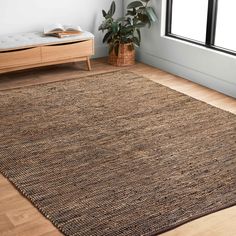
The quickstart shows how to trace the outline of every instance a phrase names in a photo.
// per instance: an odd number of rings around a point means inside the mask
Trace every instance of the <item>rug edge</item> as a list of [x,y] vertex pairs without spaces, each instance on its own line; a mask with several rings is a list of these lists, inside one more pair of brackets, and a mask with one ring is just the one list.
[[[33,203],[33,201],[29,195],[20,189],[16,183],[3,171],[1,169],[0,172],[21,195],[21,196],[25,198],[29,201],[32,206],[32,207],[36,208],[43,217],[51,222],[53,226],[66,236],[70,236],[57,224],[51,217],[51,216],[46,214],[42,208],[37,205]],[[167,232],[173,230],[186,224],[192,222],[201,218],[230,208],[236,206],[236,202],[231,202],[233,203],[229,203],[227,206],[221,207],[218,209],[212,210],[202,214],[200,214],[188,219],[181,222],[179,222],[170,226],[166,229],[162,229],[156,232],[151,234],[150,236],[157,236]]]
[[1,170],[0,171],[0,172],[4,178],[6,178],[11,185],[13,186],[16,191],[18,191],[22,197],[27,199],[29,201],[33,208],[37,209],[40,214],[47,220],[51,222],[52,225],[64,235],[67,236],[66,232],[63,231],[63,228],[60,227],[51,217],[52,216],[47,215],[45,211],[43,209],[33,202],[32,198],[25,192],[20,189],[20,187],[18,187],[17,183],[15,183],[7,173]]

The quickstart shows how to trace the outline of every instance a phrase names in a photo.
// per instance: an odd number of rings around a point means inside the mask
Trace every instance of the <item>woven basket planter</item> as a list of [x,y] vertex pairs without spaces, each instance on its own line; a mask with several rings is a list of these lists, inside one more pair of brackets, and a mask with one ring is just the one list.
[[114,49],[109,55],[109,56],[108,60],[109,64],[116,66],[127,66],[134,65],[135,63],[135,51],[131,44],[130,43],[128,44],[120,44],[119,53],[118,57],[117,54],[116,56]]

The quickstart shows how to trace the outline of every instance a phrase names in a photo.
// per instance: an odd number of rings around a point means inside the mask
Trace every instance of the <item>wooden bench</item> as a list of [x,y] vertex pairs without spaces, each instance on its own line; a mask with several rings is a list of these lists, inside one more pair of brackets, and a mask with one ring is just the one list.
[[63,38],[61,39],[53,37],[44,36],[40,33],[30,33],[18,35],[12,35],[4,36],[0,37],[0,73],[2,73],[36,67],[59,64],[81,61],[87,61],[88,70],[91,70],[90,60],[90,56],[94,55],[94,36],[88,32],[84,32],[79,35]]

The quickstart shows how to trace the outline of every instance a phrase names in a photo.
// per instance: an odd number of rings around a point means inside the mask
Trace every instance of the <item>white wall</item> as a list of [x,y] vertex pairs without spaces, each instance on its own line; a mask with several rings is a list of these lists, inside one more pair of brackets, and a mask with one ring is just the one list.
[[[138,51],[138,59],[143,62],[152,65],[161,69],[195,82],[229,95],[235,97],[236,97],[236,57],[223,53],[211,50],[206,48],[170,38],[164,36],[166,4],[166,0],[152,0],[152,5],[156,10],[160,21],[157,24],[153,25],[151,29],[142,29],[142,42],[141,47]],[[126,0],[127,5],[128,0]]]
[[[146,63],[201,84],[232,96],[236,97],[236,57],[219,52],[214,51],[198,46],[181,41],[165,37],[164,35],[165,17],[165,6],[166,0],[152,0],[152,4],[156,10],[160,21],[149,29],[142,30],[142,44],[140,50],[138,50],[138,59]],[[50,23],[59,22],[63,24],[77,24],[86,30],[93,32],[96,37],[95,45],[96,49],[96,57],[101,57],[107,55],[106,45],[102,44],[102,33],[97,30],[102,18],[101,9],[108,9],[112,0],[0,0],[0,35],[16,33],[42,30],[44,25]],[[116,0],[117,6],[117,16],[121,16],[123,12],[123,0]],[[125,0],[126,5],[129,0]]]
[[[96,37],[95,45],[96,49],[96,57],[99,57],[107,55],[107,51],[105,45],[102,44],[102,33],[97,30],[98,27],[102,20],[101,9],[108,9],[112,0],[0,0],[0,36],[6,34],[11,34],[23,32],[38,31],[42,31],[43,26],[51,23],[74,24],[80,25],[83,29],[94,33]],[[117,6],[117,10],[116,15],[122,15],[122,0],[116,0]]]

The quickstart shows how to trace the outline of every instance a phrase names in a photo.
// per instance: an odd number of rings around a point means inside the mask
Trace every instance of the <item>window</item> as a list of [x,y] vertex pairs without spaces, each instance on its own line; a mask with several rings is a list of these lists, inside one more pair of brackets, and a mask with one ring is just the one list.
[[206,33],[207,14],[208,0],[175,0],[173,1],[172,10],[172,33],[176,35],[180,35],[185,37],[188,38],[203,42],[205,41]]
[[236,29],[235,31],[236,16],[235,12],[236,6],[236,1],[234,0],[218,0],[218,6],[217,21],[216,30],[215,45],[229,49],[236,51]]
[[236,55],[236,28],[233,26],[236,21],[236,16],[235,12],[236,6],[236,0],[167,0],[167,14],[166,31],[166,35],[172,37],[195,43],[206,47]]

